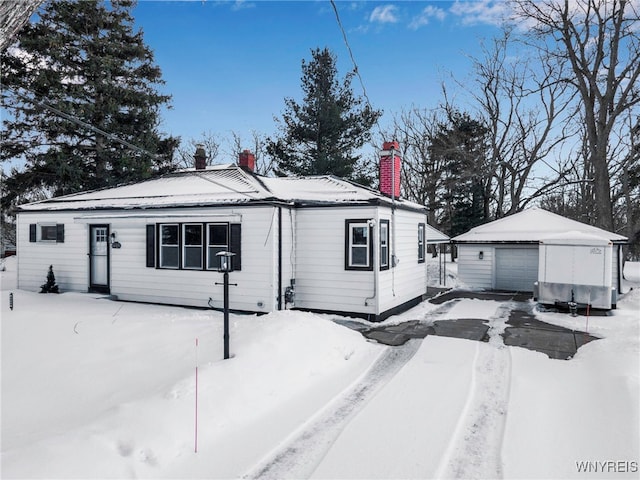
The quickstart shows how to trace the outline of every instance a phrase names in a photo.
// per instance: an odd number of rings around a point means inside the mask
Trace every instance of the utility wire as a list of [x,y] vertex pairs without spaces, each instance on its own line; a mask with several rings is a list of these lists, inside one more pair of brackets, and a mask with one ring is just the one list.
[[[43,101],[29,97],[11,88],[6,87],[6,89],[22,99],[39,107],[48,110],[65,119],[75,124],[104,136],[109,139],[125,146],[135,151],[148,155],[153,158],[164,160],[164,158],[145,149],[120,138],[73,116],[54,107]],[[202,179],[235,193],[246,196],[252,199],[258,199],[260,198],[247,192],[243,192],[201,174],[196,171],[196,175]],[[35,97],[34,93],[26,89],[25,90],[31,94]]]
[[[356,61],[349,43],[346,32],[341,21],[338,10],[336,4],[334,0],[330,0],[330,2],[334,11],[337,23],[341,31],[343,38],[345,44],[349,54],[351,60],[354,67],[354,72],[358,79],[362,89],[367,104],[369,108],[373,111],[374,109],[371,103],[369,98],[361,75]],[[382,138],[384,139],[385,136],[379,123],[376,117],[375,123]]]
[[[29,97],[9,87],[4,88],[22,99],[39,107],[48,110],[65,119],[75,124],[104,136],[109,139],[133,150],[147,155],[153,158],[158,159],[165,160],[163,157],[131,143],[103,130],[77,118],[50,105],[46,102]],[[25,88],[26,91],[35,96],[35,94]]]

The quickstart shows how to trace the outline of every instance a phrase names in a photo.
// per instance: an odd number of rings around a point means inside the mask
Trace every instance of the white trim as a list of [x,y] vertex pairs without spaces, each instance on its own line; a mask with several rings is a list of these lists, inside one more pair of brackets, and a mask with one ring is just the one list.
[[214,214],[192,213],[185,213],[179,214],[175,213],[149,214],[150,213],[140,214],[129,213],[125,214],[107,214],[85,215],[74,217],[74,222],[79,223],[88,222],[99,219],[124,219],[128,218],[137,219],[155,219],[160,218],[164,219],[175,218],[187,218],[191,220],[197,219],[201,219],[201,223],[224,223],[224,219],[229,219],[226,221],[237,223],[242,220],[242,214],[233,212],[228,214]]
[[[181,244],[182,252],[182,269],[189,270],[202,270],[203,268],[202,262],[203,262],[203,247],[204,234],[203,229],[204,227],[202,223],[182,223],[182,240]],[[186,239],[186,229],[190,226],[195,226],[199,227],[200,231],[200,238],[198,244],[187,244]],[[187,258],[187,249],[199,249],[199,266],[186,266]]]
[[[159,263],[158,268],[163,269],[171,269],[176,270],[180,269],[180,225],[177,223],[163,223],[158,225],[158,233]],[[172,226],[176,227],[178,234],[177,244],[166,244],[166,246],[171,247],[176,247],[178,254],[178,260],[177,265],[173,266],[167,266],[163,265],[163,246],[165,246],[163,240],[162,229],[166,226]]]
[[[369,233],[370,228],[368,222],[350,222],[349,224],[348,263],[348,268],[371,268],[370,259],[371,239]],[[365,234],[366,244],[362,245],[353,243],[353,236],[354,228],[364,228]],[[365,249],[365,264],[354,264],[353,257],[353,248]]]

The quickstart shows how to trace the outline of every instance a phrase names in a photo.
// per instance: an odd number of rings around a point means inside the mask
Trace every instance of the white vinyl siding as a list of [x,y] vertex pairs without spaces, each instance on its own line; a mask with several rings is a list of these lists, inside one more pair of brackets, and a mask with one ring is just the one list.
[[296,307],[302,308],[376,314],[374,301],[365,306],[365,299],[372,296],[374,283],[372,270],[345,270],[345,221],[349,219],[358,219],[375,218],[376,211],[375,207],[354,208],[329,208],[304,208],[297,210],[295,215],[296,249],[297,268],[296,273]]
[[[210,255],[209,226],[219,224],[238,224],[242,226],[242,270],[230,273],[230,281],[238,285],[230,288],[231,309],[266,313],[278,309],[278,298],[295,279],[295,307],[376,315],[423,294],[426,288],[426,266],[418,263],[417,224],[425,221],[423,214],[397,210],[395,217],[396,254],[400,262],[396,267],[380,271],[380,229],[375,227],[369,239],[371,270],[345,270],[345,222],[349,219],[372,219],[380,226],[382,220],[389,221],[388,246],[390,264],[393,241],[390,208],[377,206],[302,208],[264,206],[154,209],[146,211],[128,211],[26,212],[18,214],[18,287],[36,292],[44,282],[49,264],[53,264],[57,282],[63,291],[87,292],[89,280],[89,224],[105,224],[114,233],[121,248],[110,248],[110,293],[122,300],[206,307],[210,297],[212,306],[222,308],[222,275],[215,269],[208,269]],[[182,238],[182,225],[203,224],[204,269],[160,268],[161,225],[174,225]],[[29,243],[29,225],[36,223],[65,224],[65,243]],[[147,267],[147,226],[154,226],[157,268]],[[178,265],[182,267],[183,245],[178,238],[178,245],[168,239],[164,246],[177,248]],[[278,255],[279,243],[282,247],[282,257]],[[279,261],[282,267],[280,279],[278,273]]]
[[[393,267],[390,259],[390,268],[379,272],[378,292],[379,298],[378,313],[382,313],[397,306],[420,297],[426,292],[427,278],[427,271],[426,262],[419,263],[417,243],[418,235],[418,225],[426,222],[426,215],[422,213],[396,209],[395,215],[391,216],[391,208],[379,207],[380,218],[389,220],[390,251],[395,253],[397,264]],[[395,249],[393,244],[395,239]]]
[[[89,241],[88,236],[88,226],[74,223],[74,213],[68,212],[47,213],[43,212],[24,212],[17,215],[17,233],[16,244],[17,250],[18,288],[30,291],[39,291],[41,285],[45,283],[49,265],[53,266],[54,273],[61,292],[70,291],[86,292],[88,288],[89,271],[88,266]],[[30,224],[51,225],[64,225],[64,242],[49,241],[35,242],[30,242]]]
[[[56,280],[62,291],[75,291],[84,292],[88,291],[89,273],[88,269],[89,223],[109,224],[111,232],[116,232],[121,249],[110,248],[110,294],[124,300],[206,307],[210,297],[215,308],[223,307],[223,286],[215,284],[222,282],[222,274],[214,270],[163,269],[147,267],[146,234],[148,224],[181,224],[236,223],[242,225],[242,270],[230,273],[231,282],[239,285],[230,288],[230,304],[232,309],[259,312],[276,311],[277,286],[274,282],[277,253],[277,208],[268,206],[245,208],[200,208],[194,216],[194,209],[155,209],[146,216],[135,211],[101,212],[68,212],[19,213],[18,218],[18,275],[19,287],[36,292],[45,281],[49,265],[53,264]],[[65,223],[65,243],[29,243],[29,223]],[[290,258],[290,250],[282,253],[285,259]],[[97,215],[100,219],[91,218]]]
[[[494,289],[493,272],[494,249],[492,245],[484,244],[458,244],[458,279],[467,287],[477,289]],[[480,252],[482,252],[482,259],[480,259]]]
[[[188,270],[157,269],[145,267],[145,231],[144,224],[157,222],[156,218],[145,218],[144,220],[124,219],[111,221],[112,230],[117,230],[122,249],[112,251],[112,268],[111,293],[125,300],[207,307],[209,297],[213,307],[223,308],[223,286],[216,283],[222,283],[222,274],[217,271],[217,263],[214,269]],[[231,309],[260,312],[268,312],[276,309],[274,278],[274,252],[277,248],[277,226],[273,228],[274,207],[222,208],[199,209],[195,219],[193,209],[175,210],[166,209],[167,213],[175,217],[175,223],[224,224],[238,223],[242,225],[242,270],[230,272],[230,281],[238,285],[229,289]],[[185,217],[179,217],[180,213],[184,213]]]

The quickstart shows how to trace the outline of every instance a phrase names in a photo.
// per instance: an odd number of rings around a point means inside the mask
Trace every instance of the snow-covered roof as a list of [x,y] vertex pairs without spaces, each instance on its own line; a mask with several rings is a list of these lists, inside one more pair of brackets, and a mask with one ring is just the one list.
[[447,235],[431,226],[427,224],[425,230],[425,236],[427,243],[432,244],[443,243],[447,243],[451,240]]
[[[375,202],[391,205],[391,199],[379,192],[330,175],[303,177],[264,177],[247,172],[235,165],[218,165],[202,170],[189,169],[176,172],[157,178],[132,184],[53,198],[20,206],[20,211],[85,210],[112,209],[142,209],[168,207],[201,206],[208,206],[276,201],[294,204],[335,204]],[[398,207],[424,211],[424,206],[401,199],[394,202]]]
[[540,243],[556,245],[565,245],[565,244],[590,246],[599,245],[611,245],[611,240],[604,236],[577,231],[568,231],[570,232],[558,233],[547,236],[540,240]]
[[575,237],[576,231],[580,234],[594,235],[615,242],[623,242],[628,239],[623,236],[555,214],[540,208],[531,208],[523,211],[474,228],[468,232],[453,238],[453,242],[464,243],[496,243],[525,242],[534,243],[554,235],[572,233]]

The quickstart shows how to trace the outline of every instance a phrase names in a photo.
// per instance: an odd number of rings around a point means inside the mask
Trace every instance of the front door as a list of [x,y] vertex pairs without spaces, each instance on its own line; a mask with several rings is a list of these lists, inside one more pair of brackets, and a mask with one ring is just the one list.
[[89,252],[90,263],[89,267],[90,273],[90,281],[89,290],[96,292],[109,293],[109,225],[90,225],[90,254]]

